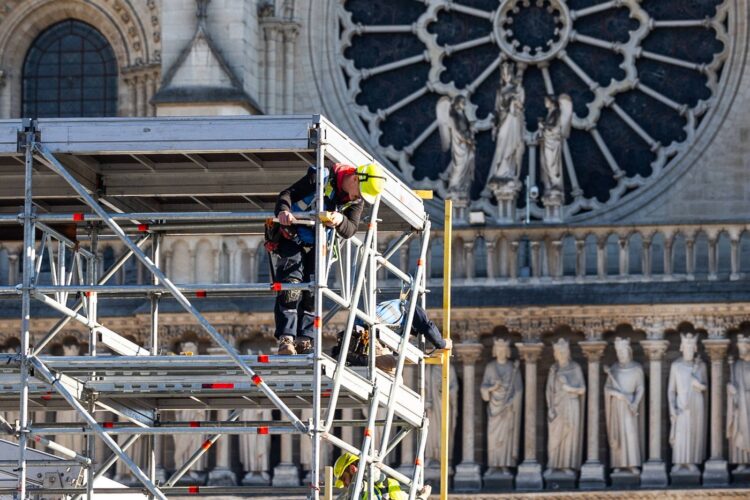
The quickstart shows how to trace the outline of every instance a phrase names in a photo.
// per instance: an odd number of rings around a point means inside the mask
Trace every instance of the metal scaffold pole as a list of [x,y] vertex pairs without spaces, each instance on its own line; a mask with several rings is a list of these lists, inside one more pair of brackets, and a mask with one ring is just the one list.
[[20,347],[20,393],[19,430],[18,491],[18,498],[22,500],[26,499],[27,478],[26,457],[28,442],[28,422],[30,351],[30,324],[31,292],[35,259],[35,254],[32,185],[33,163],[33,155],[35,140],[35,131],[32,122],[27,124],[24,134],[24,151],[25,155],[24,170],[23,248],[22,265],[22,289]]

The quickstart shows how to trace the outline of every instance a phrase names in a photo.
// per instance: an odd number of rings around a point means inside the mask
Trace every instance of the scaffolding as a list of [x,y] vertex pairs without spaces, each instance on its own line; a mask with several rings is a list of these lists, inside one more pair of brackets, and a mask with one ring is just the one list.
[[[413,500],[424,483],[424,453],[429,423],[424,404],[425,364],[441,364],[446,384],[448,353],[426,356],[423,338],[410,339],[411,325],[417,304],[424,306],[426,287],[425,265],[431,225],[421,197],[386,170],[385,190],[367,210],[365,236],[342,240],[320,222],[326,165],[335,162],[358,165],[377,161],[323,117],[310,115],[274,117],[115,119],[52,119],[0,121],[0,210],[0,228],[23,227],[22,281],[16,286],[0,286],[0,297],[21,302],[20,354],[0,354],[0,411],[20,411],[17,424],[0,418],[2,432],[18,439],[18,459],[12,466],[0,461],[0,473],[16,477],[17,488],[0,488],[0,494],[24,499],[41,493],[91,499],[95,493],[123,493],[126,489],[94,489],[94,481],[120,459],[141,484],[134,489],[160,499],[179,494],[225,495],[259,492],[257,487],[177,487],[177,481],[222,435],[299,433],[312,440],[311,484],[296,492],[317,500],[321,494],[321,441],[361,457],[353,498],[372,488],[376,470],[399,481]],[[258,233],[274,214],[271,207],[277,193],[309,168],[315,168],[317,201],[312,212],[294,214],[314,228],[317,240],[314,277],[311,283],[174,283],[160,266],[160,244],[165,235],[188,232],[217,234]],[[314,353],[309,355],[243,355],[198,311],[191,298],[273,294],[290,289],[309,290],[315,298]],[[159,350],[159,306],[168,297],[178,302],[225,353],[221,355],[166,356]],[[150,338],[145,347],[129,340],[99,321],[99,297],[140,297],[150,302]],[[153,435],[190,433],[213,435],[163,484],[157,484]],[[375,367],[376,342],[372,342],[369,367],[347,367],[346,357],[356,319],[366,323],[374,337],[398,356],[394,375]],[[400,290],[407,304],[400,328],[379,323],[375,313],[379,292],[376,273],[382,268],[402,282]],[[54,453],[58,464],[81,467],[82,480],[55,488],[32,481],[27,471],[52,462],[27,447],[33,439]],[[45,351],[70,322],[82,324],[89,332],[89,352],[81,356],[49,356]],[[162,410],[197,409],[232,410],[227,420],[198,422],[162,421]],[[44,337],[32,344],[29,324],[34,300],[62,316]],[[408,476],[387,465],[385,460],[406,437],[417,440],[413,471]],[[108,280],[131,259],[137,259],[150,274],[149,285],[109,285]],[[346,318],[338,359],[323,352],[322,331],[337,312]],[[106,239],[120,240],[128,251],[100,274],[97,248]],[[73,408],[84,423],[47,424],[30,421],[30,412],[51,412]],[[410,240],[418,240],[419,254],[415,269],[399,269],[389,258]],[[281,421],[239,421],[243,408],[271,408],[281,410]],[[45,437],[67,433],[85,435],[85,454],[67,448]],[[127,450],[138,438],[148,447],[150,460],[144,471],[128,455]],[[378,252],[378,234],[384,230],[401,232],[385,251]],[[367,408],[367,419],[342,420],[340,408]],[[115,454],[104,462],[94,456],[94,439],[100,439]],[[360,428],[354,442],[347,442],[333,433],[336,427]],[[415,387],[404,383],[405,364],[414,364],[418,374]],[[442,493],[447,491],[447,446],[443,446]],[[116,413],[119,422],[99,421],[102,411]],[[450,238],[446,239],[446,279],[450,278]],[[297,414],[300,409],[312,410],[312,417],[304,422]],[[49,267],[49,284],[40,279],[42,266]],[[447,440],[447,411],[444,407],[443,440]],[[253,210],[219,209],[224,206],[250,206]],[[129,436],[118,444],[112,436]],[[12,211],[23,200],[23,212]]]

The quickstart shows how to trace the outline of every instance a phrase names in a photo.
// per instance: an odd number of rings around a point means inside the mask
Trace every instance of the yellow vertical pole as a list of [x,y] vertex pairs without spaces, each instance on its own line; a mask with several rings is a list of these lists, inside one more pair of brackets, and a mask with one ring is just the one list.
[[324,470],[324,500],[333,500],[333,488],[334,484],[333,479],[333,467],[327,465]]
[[[450,407],[449,401],[450,397],[450,365],[450,351],[444,351],[442,355],[442,410],[440,447],[441,451],[440,470],[440,500],[447,500],[448,496],[449,437]],[[452,200],[446,198],[445,203],[444,240],[443,299],[443,338],[450,339],[450,325],[452,262],[451,258],[452,240]]]

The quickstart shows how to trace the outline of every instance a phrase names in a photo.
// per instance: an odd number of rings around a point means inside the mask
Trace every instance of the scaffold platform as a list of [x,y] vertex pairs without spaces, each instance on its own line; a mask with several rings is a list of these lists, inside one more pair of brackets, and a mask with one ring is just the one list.
[[[429,424],[425,411],[425,364],[442,364],[443,384],[447,388],[449,354],[443,351],[427,356],[423,338],[409,338],[416,305],[424,305],[426,286],[425,260],[432,226],[421,197],[380,164],[386,178],[384,191],[363,214],[362,232],[347,241],[326,230],[316,214],[324,209],[318,201],[310,212],[294,214],[316,232],[314,279],[308,283],[174,283],[161,267],[160,243],[167,234],[260,234],[273,215],[277,194],[311,169],[315,173],[317,201],[323,199],[326,167],[333,163],[360,165],[378,161],[321,115],[288,116],[4,120],[0,128],[0,238],[23,239],[21,281],[16,286],[0,286],[0,299],[21,302],[20,353],[0,355],[0,411],[19,412],[17,423],[0,418],[0,432],[17,440],[17,457],[0,456],[0,473],[15,480],[16,488],[0,488],[0,493],[23,499],[42,494],[59,494],[69,498],[91,498],[110,489],[97,490],[94,483],[118,460],[124,463],[141,484],[131,489],[159,499],[183,492],[176,483],[215,441],[226,435],[297,433],[311,440],[311,483],[300,493],[314,499],[332,494],[332,484],[322,484],[321,441],[361,457],[352,497],[364,492],[372,499],[375,469],[399,481],[413,500],[424,484],[424,453]],[[305,356],[241,355],[192,303],[204,296],[267,296],[290,289],[311,291],[315,300],[314,353]],[[156,434],[191,434],[212,435],[163,485],[156,480],[154,460],[143,470],[128,456],[127,448],[139,439],[152,447]],[[213,341],[222,354],[164,355],[159,342],[160,304],[166,297],[177,302]],[[148,345],[137,345],[99,319],[99,296],[142,299],[150,305],[150,335]],[[79,465],[84,473],[65,490],[30,480],[28,470],[35,465],[30,439],[46,446],[56,461]],[[366,324],[373,337],[393,352],[397,360],[393,374],[375,368],[375,342],[370,342],[370,366],[351,367],[345,361],[356,320]],[[375,314],[379,291],[376,276],[381,269],[400,281],[406,310],[400,325],[380,324]],[[87,355],[54,357],[47,352],[52,341],[72,323],[89,331]],[[408,476],[388,466],[385,460],[406,436],[417,436],[412,473]],[[129,260],[138,260],[149,274],[150,285],[109,285],[108,280]],[[200,422],[166,421],[160,412],[185,409],[230,410],[226,419]],[[322,330],[336,316],[345,318],[340,355],[335,359],[322,351]],[[31,339],[32,301],[61,317],[42,339]],[[101,273],[97,249],[102,241],[114,239],[123,243],[128,252]],[[401,269],[389,259],[402,245],[417,241],[420,255],[412,269]],[[60,423],[32,422],[30,412],[53,412],[74,409],[82,422]],[[279,409],[280,421],[240,421],[242,409]],[[70,450],[45,436],[71,433],[85,436],[86,450]],[[255,487],[203,488],[200,495],[258,494]],[[96,457],[94,443],[98,438],[115,454],[106,461]],[[362,408],[366,418],[345,420],[337,409]],[[405,364],[416,365],[416,383],[405,385],[403,373]],[[384,231],[397,235],[384,251],[379,249],[378,235]],[[334,429],[356,427],[354,442],[344,441]],[[450,287],[450,237],[446,237],[446,261],[448,298]],[[447,487],[447,458],[441,468],[443,496]],[[118,415],[117,422],[100,420],[107,411]],[[299,410],[308,410],[313,416],[302,421]],[[443,415],[447,415],[447,393],[444,389]],[[443,317],[449,325],[449,299]],[[444,424],[440,442],[448,439]]]

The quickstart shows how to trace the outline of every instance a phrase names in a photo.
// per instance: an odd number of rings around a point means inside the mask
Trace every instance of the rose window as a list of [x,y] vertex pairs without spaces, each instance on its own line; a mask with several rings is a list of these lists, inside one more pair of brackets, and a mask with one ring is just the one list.
[[[495,214],[497,200],[487,186],[496,140],[493,133],[497,92],[504,64],[511,62],[526,95],[523,108],[525,148],[518,175],[541,189],[538,122],[546,117],[545,96],[567,94],[573,102],[572,125],[562,148],[563,199],[565,218],[600,212],[627,198],[677,164],[694,141],[720,92],[731,45],[732,8],[729,0],[569,0],[346,0],[339,3],[341,65],[352,108],[366,129],[372,144],[418,187],[436,190],[442,196],[447,196],[444,178],[452,156],[442,148],[436,107],[441,98],[465,97],[464,107],[475,145],[475,166],[467,196],[473,209]],[[533,217],[543,217],[541,200],[535,200],[530,208]],[[525,206],[525,186],[517,197],[517,207]]]

